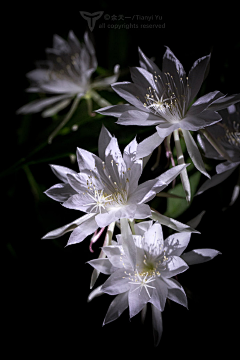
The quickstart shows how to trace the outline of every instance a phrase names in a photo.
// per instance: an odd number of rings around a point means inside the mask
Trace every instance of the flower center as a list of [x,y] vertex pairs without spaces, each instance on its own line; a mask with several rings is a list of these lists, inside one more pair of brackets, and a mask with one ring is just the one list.
[[135,290],[140,289],[139,292],[139,296],[141,292],[143,287],[144,287],[149,297],[151,297],[150,292],[149,294],[148,288],[152,288],[155,289],[155,287],[148,284],[153,281],[155,280],[155,276],[151,276],[149,277],[148,273],[139,273],[138,270],[136,270],[133,277],[129,277],[130,280],[132,280],[128,282],[131,284],[138,285],[133,291],[137,291]]
[[92,198],[93,202],[86,204],[88,206],[93,205],[91,212],[93,212],[96,208],[96,212],[100,212],[101,214],[101,208],[105,209],[106,205],[110,202],[112,201],[111,196],[112,195],[108,195],[101,190],[94,190],[94,196],[89,193],[87,194]]
[[174,123],[179,122],[185,115],[187,108],[190,92],[189,90],[188,79],[179,78],[179,83],[178,88],[176,85],[172,76],[168,73],[164,73],[163,78],[155,73],[154,78],[155,84],[155,88],[149,87],[145,97],[146,101],[143,105],[148,109],[149,109],[156,115],[160,116],[169,122]]

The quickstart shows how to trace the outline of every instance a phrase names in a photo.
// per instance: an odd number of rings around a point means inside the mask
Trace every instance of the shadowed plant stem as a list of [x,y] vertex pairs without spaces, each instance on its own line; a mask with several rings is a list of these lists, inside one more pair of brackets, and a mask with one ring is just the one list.
[[214,139],[208,131],[204,129],[200,129],[199,131],[204,135],[209,142],[220,155],[227,160],[231,162],[232,162],[231,158],[229,157],[227,153],[221,145],[220,143],[216,143],[215,139]]
[[[186,168],[184,168],[181,172],[180,174],[181,180],[186,197],[187,202],[190,202],[191,196],[190,184]],[[179,135],[179,129],[177,129],[173,132],[175,144],[177,155],[177,160],[179,165],[184,164],[185,164],[184,158],[181,146]]]
[[62,128],[64,126],[65,126],[68,121],[69,121],[77,107],[81,98],[82,97],[76,97],[74,100],[72,105],[69,111],[62,121],[57,127],[50,135],[48,138],[48,143],[51,144],[53,139]]
[[132,220],[132,222],[129,218],[129,222],[131,230],[133,235],[136,235],[134,227],[135,221],[136,220]]

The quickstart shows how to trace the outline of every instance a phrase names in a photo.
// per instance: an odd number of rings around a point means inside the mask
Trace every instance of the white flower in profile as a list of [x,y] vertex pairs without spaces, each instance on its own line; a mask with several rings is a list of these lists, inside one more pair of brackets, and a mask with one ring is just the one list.
[[[196,195],[198,195],[211,188],[221,183],[231,175],[238,167],[240,172],[240,103],[235,105],[232,105],[226,109],[220,111],[222,118],[221,122],[206,129],[204,133],[205,137],[198,134],[198,141],[204,152],[205,157],[220,160],[226,160],[216,165],[216,174],[212,176],[212,178],[203,183],[203,184],[199,189]],[[230,205],[233,205],[239,195],[240,189],[240,174],[237,183],[234,188]]]
[[74,100],[71,108],[62,126],[69,120],[76,108],[81,98],[85,98],[88,102],[89,112],[91,115],[91,99],[95,100],[99,106],[106,106],[111,104],[103,98],[94,90],[99,90],[109,88],[111,84],[117,80],[119,73],[119,67],[117,64],[114,69],[114,75],[107,77],[91,79],[92,75],[97,67],[97,61],[93,44],[87,32],[84,35],[84,41],[81,45],[74,32],[70,30],[67,41],[58,35],[54,35],[53,40],[53,48],[46,48],[47,60],[37,63],[37,68],[29,72],[26,76],[30,80],[31,84],[27,91],[34,93],[44,93],[52,96],[41,99],[35,100],[21,107],[16,113],[21,114],[34,113],[42,111],[42,116],[47,117],[52,116],[68,106],[74,98]]
[[87,213],[75,221],[60,228],[50,232],[43,237],[45,239],[51,239],[59,237],[68,231],[73,231],[69,239],[68,244],[79,243],[99,228],[103,228],[122,218],[135,219],[142,219],[154,216],[161,222],[178,231],[195,231],[194,229],[173,219],[164,216],[151,210],[147,202],[154,198],[156,194],[163,190],[181,171],[187,165],[180,165],[172,168],[154,179],[138,184],[143,168],[143,159],[136,160],[135,157],[138,145],[136,139],[130,142],[125,148],[122,155],[118,145],[117,139],[108,132],[103,126],[99,138],[99,157],[85,150],[77,148],[77,158],[80,174],[74,171],[65,167],[55,165],[51,165],[52,170],[62,182],[55,185],[46,191],[46,195],[57,201],[61,202],[64,207]]
[[135,229],[136,235],[131,235],[129,227],[126,231],[127,224],[123,225],[121,235],[117,235],[118,242],[113,245],[102,248],[107,257],[103,259],[95,259],[87,262],[92,266],[99,271],[110,276],[100,288],[98,294],[106,293],[112,295],[117,295],[110,305],[103,323],[106,324],[118,318],[125,309],[129,306],[129,313],[131,318],[146,308],[146,304],[150,302],[152,309],[152,320],[154,335],[154,340],[156,347],[161,339],[162,331],[162,313],[165,307],[165,303],[167,298],[180,304],[187,307],[187,298],[183,288],[174,277],[178,274],[186,271],[191,264],[195,264],[207,261],[215,257],[219,252],[212,249],[199,249],[183,254],[190,240],[191,233],[188,232],[176,233],[164,240],[161,225],[157,222],[153,224],[151,220],[135,224]]

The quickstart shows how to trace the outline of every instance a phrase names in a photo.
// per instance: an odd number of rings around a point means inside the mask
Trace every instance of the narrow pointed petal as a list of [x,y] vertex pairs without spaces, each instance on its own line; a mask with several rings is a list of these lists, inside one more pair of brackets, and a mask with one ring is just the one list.
[[127,274],[125,269],[119,269],[109,276],[109,277],[106,281],[102,286],[102,290],[106,293],[110,294],[111,295],[116,295],[128,291],[130,287],[129,281],[130,281]]
[[202,84],[205,78],[205,74],[207,69],[209,65],[210,57],[212,56],[208,55],[207,55],[195,61],[192,67],[189,72],[188,79],[189,77],[188,83],[191,91],[191,95],[189,101],[190,104],[199,91]]
[[152,191],[153,189],[156,193],[161,191],[175,179],[189,164],[183,164],[173,167],[162,174],[158,177],[156,179],[157,181],[155,185],[153,186]]
[[142,99],[146,96],[146,92],[151,85],[152,87],[154,82],[153,75],[152,73],[140,67],[132,67],[131,69],[130,67],[131,77],[134,83],[141,87],[141,91]]
[[62,184],[57,184],[53,186],[43,193],[47,194],[46,195],[54,200],[61,202],[65,202],[66,201],[72,196],[76,194],[76,191],[68,184],[60,183]]
[[63,235],[67,232],[74,230],[76,228],[81,224],[86,221],[90,219],[95,215],[93,214],[87,214],[83,216],[64,226],[54,230],[46,234],[42,239],[52,239],[57,238]]
[[200,187],[195,196],[199,195],[209,189],[219,184],[229,177],[235,169],[234,167],[233,169],[224,172],[220,174],[216,174],[210,179],[209,179],[203,183],[204,184]]
[[128,172],[129,186],[129,193],[136,189],[140,177],[142,173],[143,167],[143,161],[140,159],[136,160],[136,155],[138,144],[136,140],[136,138],[135,138],[124,148],[123,155],[123,159],[126,165],[126,168]]
[[98,109],[94,111],[103,115],[106,115],[115,117],[119,117],[126,111],[132,110],[136,110],[138,109],[134,106],[127,104],[123,104],[119,105],[113,105]]
[[179,274],[187,270],[189,267],[187,264],[181,257],[177,256],[173,255],[175,256],[170,255],[168,259],[169,259],[166,264],[166,268],[162,271],[162,274],[164,278],[170,278]]
[[[94,205],[88,205],[90,204],[94,201],[92,199],[87,192],[85,196],[85,194],[81,193],[82,194],[77,194],[73,195],[66,200],[62,205],[64,207],[70,209],[72,209],[85,212],[87,213],[90,212]],[[95,216],[97,211],[95,208]],[[94,215],[94,210],[93,213]]]
[[149,58],[145,55],[139,47],[138,48],[139,58],[140,66],[150,72],[155,72],[156,70],[156,73],[161,73],[161,72],[157,65]]
[[224,98],[222,97],[213,102],[208,108],[209,110],[218,111],[227,107],[240,101],[240,94],[233,94],[235,95],[228,96],[224,96]]
[[185,130],[182,129],[182,131],[184,138],[186,144],[187,150],[191,159],[192,159],[193,163],[198,170],[202,173],[209,178],[210,178],[210,176],[207,172],[204,165],[200,152],[192,136],[189,131]]
[[[108,258],[109,260],[115,268],[122,268],[123,266],[123,262],[121,261],[121,257],[123,256],[122,252],[122,248],[118,245],[114,246],[110,245],[112,246],[104,246],[102,249],[104,253]],[[117,235],[120,236],[122,235]]]
[[112,136],[108,130],[103,126],[102,125],[101,131],[99,137],[98,143],[98,147],[99,155],[100,159],[104,160],[105,158],[105,151],[110,142],[112,138]]
[[168,278],[170,279],[164,279],[164,281],[167,285],[168,289],[168,295],[167,297],[171,300],[179,304],[184,306],[184,307],[188,308],[188,304],[187,299],[185,292],[183,288],[179,283],[178,281],[172,278],[173,279]]
[[137,209],[136,207],[135,218],[138,219],[144,219],[146,218],[151,217],[151,210],[149,206],[150,205],[144,204],[138,204]]
[[217,174],[220,174],[230,170],[233,169],[233,170],[240,165],[240,161],[238,162],[234,162],[226,161],[221,163],[216,166],[216,170]]
[[60,111],[67,107],[70,103],[72,99],[66,99],[59,102],[55,105],[49,108],[42,113],[42,116],[43,118],[50,117],[56,114]]
[[[144,287],[141,289],[141,293],[139,294],[140,289],[135,289],[139,286],[138,284],[134,285],[136,284],[132,285],[130,290],[129,291],[128,296],[129,308],[129,312],[130,318],[131,318],[137,314],[144,308],[145,304],[149,301],[149,297]],[[151,288],[149,291],[149,293],[151,289],[152,290]]]
[[240,193],[240,185],[238,184],[237,183],[234,187],[230,203],[229,202],[229,206],[232,206],[234,204],[238,197]]
[[128,306],[128,292],[124,292],[124,293],[117,295],[113,301],[111,303],[109,307],[103,323],[103,325],[104,325],[113,321],[117,319],[123,312]]
[[102,89],[107,88],[112,84],[116,82],[119,76],[119,71],[120,67],[119,65],[115,65],[114,70],[114,75],[108,76],[104,78],[96,79],[96,80],[92,82],[92,88],[97,89]]
[[115,269],[112,265],[112,263],[108,260],[110,259],[104,258],[97,258],[99,259],[94,259],[87,262],[89,264],[100,272],[104,274],[109,275],[113,273]]
[[[144,99],[143,91],[141,87],[140,87],[136,84],[129,82],[120,82],[112,85],[113,90],[121,97],[127,101],[127,102],[136,107],[139,109],[144,111],[145,109],[143,105]],[[139,97],[142,98],[143,102],[139,100]]]
[[136,156],[137,159],[146,157],[147,156],[151,154],[154,150],[156,148],[163,142],[164,138],[161,138],[158,134],[158,132],[155,132],[155,133],[144,140],[140,143],[138,144]]
[[97,289],[92,290],[88,297],[87,302],[89,302],[93,300],[94,298],[102,295],[105,294],[101,289],[102,287],[102,285],[101,285],[96,288]]
[[195,101],[189,109],[187,114],[192,116],[200,114],[200,113],[204,110],[215,100],[219,98],[222,94],[220,91],[212,91],[214,92],[207,93],[207,94],[202,96]]
[[218,251],[213,249],[196,249],[183,254],[182,254],[181,258],[189,265],[197,264],[201,263],[206,262],[212,259],[219,254],[222,254]]
[[150,247],[156,245],[156,239],[160,248],[161,244],[163,247],[164,242],[162,228],[161,224],[160,224],[157,222],[156,222],[147,230],[144,236],[147,240],[148,239],[147,243],[149,246]]
[[160,278],[156,278],[156,280],[152,283],[155,288],[152,293],[151,299],[149,301],[160,311],[164,311],[166,301],[168,294],[168,289],[166,283]]
[[138,223],[137,222],[134,226],[136,235],[139,235],[143,236],[146,231],[153,225],[153,221],[151,220],[149,221],[145,221]]
[[73,174],[67,174],[67,178],[68,182],[71,186],[76,192],[77,193],[81,193],[87,190],[88,190],[88,184],[89,178],[87,174],[85,173],[77,173]]
[[73,170],[63,166],[57,165],[50,165],[51,169],[56,176],[62,181],[65,183],[69,183],[68,182],[67,174],[77,175],[77,173]]
[[131,110],[123,112],[116,123],[119,124],[129,126],[129,125],[146,126],[151,126],[156,125],[162,122],[165,123],[167,122],[162,118],[151,113],[147,112],[145,112],[145,107],[142,111],[138,110]]
[[67,246],[70,245],[82,242],[88,235],[92,234],[97,230],[98,226],[93,215],[94,214],[89,214],[92,216],[87,219],[87,220],[83,222],[75,229],[73,231],[68,241]]
[[36,113],[41,111],[48,106],[60,101],[61,100],[71,97],[70,93],[69,95],[65,95],[53,96],[49,98],[42,99],[38,99],[31,102],[23,106],[19,109],[17,110],[17,114],[21,114]]
[[157,181],[156,179],[152,179],[152,180],[145,181],[144,183],[140,184],[134,192],[129,196],[128,203],[131,204],[137,204],[146,202],[153,198],[156,194],[156,192],[152,190]]
[[173,76],[176,86],[180,89],[180,78],[186,79],[185,78],[186,74],[182,64],[180,62],[174,54],[170,49],[170,48],[166,46],[166,50],[163,56],[162,68],[162,72],[165,73],[170,73],[171,76]]
[[154,210],[152,210],[152,219],[159,222],[160,224],[165,225],[179,232],[186,232],[199,233],[198,231],[188,225],[182,223],[174,219],[170,218],[167,217],[161,214]]
[[190,240],[191,234],[190,232],[183,232],[179,233],[176,233],[171,235],[166,239],[164,243],[166,254],[167,257],[169,255],[174,256],[172,255],[180,256],[186,248],[188,245]]
[[77,148],[77,158],[78,164],[80,171],[86,170],[92,170],[95,168],[95,164],[102,164],[102,160],[99,157],[92,153],[86,150],[79,148]]
[[203,211],[200,213],[195,217],[189,221],[188,220],[187,225],[192,226],[190,227],[196,228],[199,224],[201,221],[203,216],[206,212],[207,211]]
[[200,129],[204,129],[204,128],[212,125],[219,122],[222,118],[221,117],[217,112],[211,111],[207,109],[196,115],[192,115],[188,113],[187,113],[185,117],[181,122],[181,128],[185,130],[196,131]]
[[130,263],[133,270],[136,268],[136,246],[134,241],[133,238],[128,221],[126,218],[122,218],[121,220],[120,218],[121,230],[121,234],[122,246],[125,254],[129,260]]

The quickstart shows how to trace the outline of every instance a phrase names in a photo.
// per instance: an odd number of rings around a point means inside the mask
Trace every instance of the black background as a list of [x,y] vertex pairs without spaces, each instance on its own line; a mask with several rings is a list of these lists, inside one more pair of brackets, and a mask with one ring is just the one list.
[[[150,313],[145,326],[141,325],[140,316],[136,316],[130,323],[127,311],[116,321],[103,327],[102,323],[112,297],[105,295],[87,303],[92,268],[85,262],[98,256],[99,249],[96,242],[94,255],[88,251],[89,241],[65,248],[69,234],[55,241],[40,240],[44,234],[73,220],[79,216],[49,199],[36,199],[30,188],[23,170],[19,170],[2,179],[2,227],[3,299],[4,332],[6,336],[9,357],[21,354],[34,358],[38,355],[53,358],[63,354],[69,359],[86,356],[141,356],[145,350],[154,355],[183,356],[187,358],[200,354],[207,356],[219,354],[224,350],[229,351],[234,348],[234,325],[239,315],[237,300],[238,282],[238,261],[239,239],[238,228],[240,199],[230,208],[223,212],[222,208],[229,203],[237,175],[235,174],[219,186],[194,199],[192,206],[178,220],[186,222],[203,210],[207,211],[198,229],[202,235],[193,234],[189,249],[205,247],[219,250],[223,254],[208,263],[191,267],[186,273],[179,276],[179,280],[191,293],[188,310],[174,303],[167,304],[163,316],[163,338],[158,348],[154,349],[153,344]],[[148,57],[154,56],[160,67],[165,45],[169,46],[182,63],[187,71],[198,58],[212,52],[210,72],[206,84],[205,92],[217,90],[230,94],[239,92],[239,25],[233,8],[228,15],[223,8],[213,15],[206,11],[199,13],[197,5],[189,14],[182,9],[176,9],[170,4],[168,9],[158,8],[141,11],[113,10],[104,2],[95,7],[75,10],[35,8],[31,9],[17,8],[8,11],[8,24],[4,29],[2,38],[3,56],[2,76],[3,84],[1,139],[2,148],[1,155],[2,168],[6,169],[34,146],[35,138],[31,136],[45,127],[47,119],[43,119],[41,123],[27,124],[24,135],[26,140],[19,144],[19,131],[22,127],[22,117],[15,115],[16,110],[28,101],[28,96],[23,90],[29,85],[24,75],[34,68],[35,61],[45,58],[44,48],[52,46],[52,37],[54,32],[65,38],[71,28],[81,40],[88,23],[79,15],[79,10],[93,11],[104,10],[104,14],[131,16],[135,14],[149,15],[158,14],[162,16],[165,29],[101,29],[96,26],[105,21],[106,25],[115,23],[99,18],[93,33],[99,66],[111,69],[118,62],[123,69],[138,65],[137,46],[141,48]],[[43,192],[57,181],[47,162],[31,166],[31,170]],[[92,128],[93,139],[96,143],[101,124]],[[71,167],[69,160],[59,158],[57,164]],[[115,125],[115,135],[124,136],[124,131]],[[141,22],[127,19],[124,24]],[[127,74],[124,80],[131,80]],[[34,117],[35,122],[41,118]],[[101,284],[100,278],[97,285]]]

